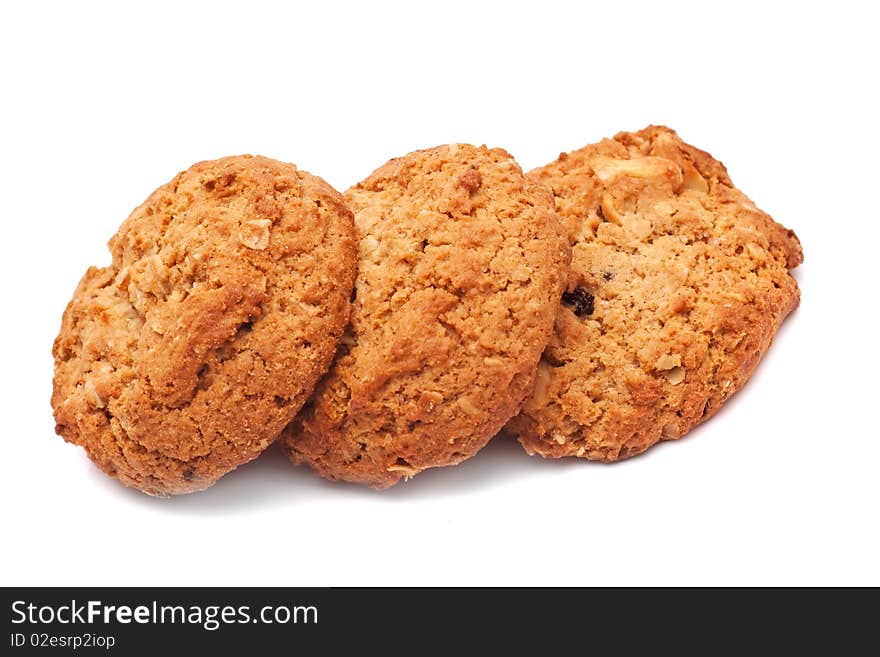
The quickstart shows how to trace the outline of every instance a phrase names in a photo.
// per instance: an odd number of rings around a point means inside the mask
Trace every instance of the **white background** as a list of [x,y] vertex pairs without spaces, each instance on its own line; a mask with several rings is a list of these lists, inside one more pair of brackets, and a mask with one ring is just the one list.
[[[878,276],[878,19],[857,3],[758,3],[601,3],[462,3],[445,1],[422,8],[421,3],[288,6],[246,2],[107,4],[4,3],[0,15],[0,149],[2,277],[2,528],[0,582],[5,585],[682,584],[880,584],[878,525]],[[305,469],[294,469],[274,449],[202,494],[155,500],[115,483],[52,432],[50,351],[64,306],[87,265],[110,262],[104,245],[128,213],[156,187],[195,161],[248,151],[291,161],[344,189],[393,156],[449,141],[505,146],[528,169],[620,130],[636,130],[650,123],[664,123],[725,162],[736,184],[802,239],[806,261],[796,274],[804,296],[752,381],[717,417],[684,439],[617,466],[529,459],[515,443],[496,442],[461,467],[431,471],[384,493],[324,482]]]

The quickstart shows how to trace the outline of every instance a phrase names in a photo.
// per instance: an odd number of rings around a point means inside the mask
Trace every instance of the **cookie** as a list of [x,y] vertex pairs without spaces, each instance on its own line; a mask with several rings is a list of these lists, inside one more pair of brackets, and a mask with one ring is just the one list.
[[789,271],[802,261],[802,249],[794,233],[775,222],[734,187],[723,165],[706,153],[682,142],[673,130],[653,126],[636,133],[625,133],[559,157],[557,161],[530,172],[529,178],[551,187],[573,249],[571,276],[557,319],[554,334],[539,364],[536,386],[520,413],[504,430],[518,438],[528,453],[551,457],[575,456],[598,461],[615,461],[640,453],[661,440],[676,439],[712,415],[748,380],[784,318],[799,304],[799,289]]
[[351,321],[331,369],[302,413],[284,432],[281,445],[295,463],[307,463],[324,477],[384,488],[428,468],[459,463],[477,452],[516,413],[533,384],[537,362],[550,334],[567,275],[570,252],[547,188],[527,181],[511,156],[504,151],[462,144],[441,146],[393,159],[345,193],[354,212],[359,244],[356,290]]
[[67,441],[81,446],[104,472],[152,496],[187,493],[208,487],[227,472],[256,457],[297,413],[330,363],[347,321],[356,264],[356,244],[352,214],[340,193],[321,180],[290,165],[262,157],[240,156],[199,163],[157,190],[129,216],[109,243],[112,265],[87,270],[64,313],[61,329],[53,348],[55,371],[52,400],[58,433]]

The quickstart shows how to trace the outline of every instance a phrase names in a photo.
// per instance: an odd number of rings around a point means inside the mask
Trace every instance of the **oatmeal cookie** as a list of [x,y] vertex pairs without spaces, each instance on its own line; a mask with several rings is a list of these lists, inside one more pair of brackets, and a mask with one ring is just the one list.
[[625,133],[570,153],[528,175],[551,188],[573,249],[571,275],[556,322],[554,333],[539,365],[535,390],[504,431],[517,437],[528,452],[548,457],[576,456],[599,461],[615,461],[640,453],[661,440],[676,439],[712,415],[748,380],[784,318],[799,304],[799,289],[789,271],[802,262],[802,249],[794,233],[772,220],[734,187],[723,165],[706,153],[682,142],[673,130],[653,126],[636,133]]
[[152,496],[186,493],[206,488],[227,472],[256,457],[297,413],[330,363],[347,319],[357,259],[353,217],[342,196],[324,181],[287,164],[262,157],[240,156],[199,163],[157,190],[129,216],[109,243],[112,265],[87,270],[64,314],[60,332],[54,344],[55,371],[52,401],[59,435],[82,448],[104,472]]
[[567,278],[570,252],[547,188],[527,181],[511,156],[502,150],[463,145],[445,145],[392,160],[345,193],[355,215],[359,246],[356,291],[351,322],[330,372],[320,383],[312,400],[285,431],[281,444],[294,462],[306,462],[322,476],[384,488],[428,468],[459,463],[477,452],[516,413],[533,385],[537,362],[548,339]]

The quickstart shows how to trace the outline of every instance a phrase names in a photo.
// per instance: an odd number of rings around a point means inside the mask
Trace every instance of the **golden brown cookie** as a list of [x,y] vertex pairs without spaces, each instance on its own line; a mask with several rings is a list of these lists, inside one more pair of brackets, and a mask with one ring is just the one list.
[[85,449],[92,460],[108,474],[153,496],[203,490],[229,471],[257,456],[296,414],[329,364],[347,321],[356,263],[353,217],[342,196],[324,181],[287,164],[262,157],[240,156],[199,163],[157,190],[129,216],[109,243],[112,265],[87,270],[65,312],[53,350],[55,371],[52,401],[59,435]]
[[451,144],[413,153],[390,161],[345,194],[354,211],[359,240],[358,273],[352,319],[332,367],[301,414],[285,431],[281,443],[293,461],[307,463],[323,476],[384,488],[427,468],[456,464],[477,452],[518,409],[533,384],[536,364],[551,332],[566,278],[570,254],[547,188],[527,181],[511,156],[502,150]]
[[559,157],[557,161],[531,172],[528,177],[551,187],[572,246],[572,275],[557,318],[555,331],[540,363],[534,392],[504,431],[517,436],[528,452],[548,457],[574,456],[611,462],[635,455],[661,440],[676,439],[713,414],[751,375],[783,319],[799,304],[799,289],[789,271],[802,261],[801,247],[794,233],[775,222],[733,186],[723,165],[706,153],[682,142],[674,131],[661,127],[650,127],[636,133],[625,133]]

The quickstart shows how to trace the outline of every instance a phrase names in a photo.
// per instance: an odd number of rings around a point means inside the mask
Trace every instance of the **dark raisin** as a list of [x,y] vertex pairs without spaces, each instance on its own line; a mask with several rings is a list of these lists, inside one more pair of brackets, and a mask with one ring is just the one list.
[[603,274],[603,277],[605,281],[610,281],[613,277],[614,276],[613,272],[609,271],[605,271]]
[[194,474],[194,469],[190,468],[183,472],[183,476],[184,480],[189,481],[193,479],[195,472]]
[[573,311],[577,317],[591,316],[594,311],[594,295],[590,292],[580,287],[576,287],[572,292],[565,292],[562,296],[562,303],[569,306],[573,306]]

